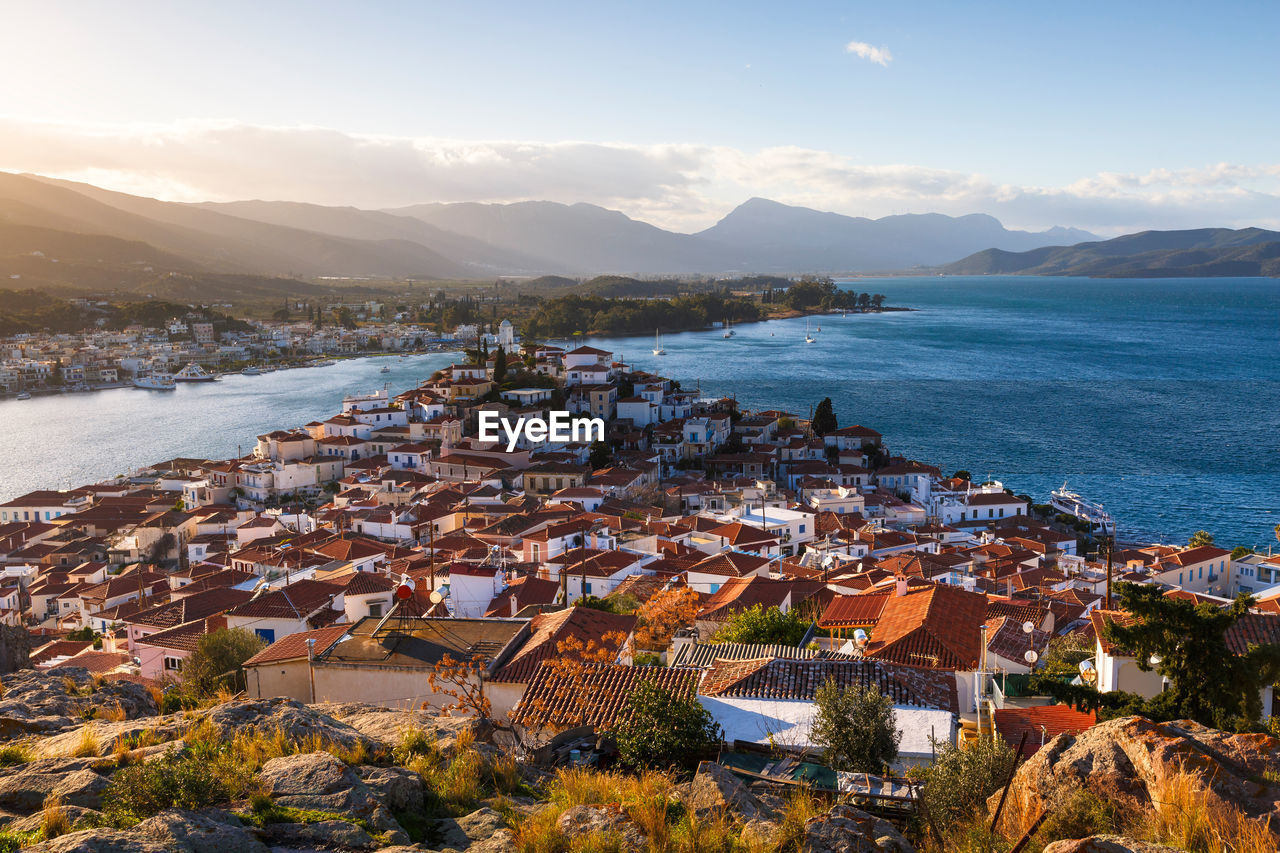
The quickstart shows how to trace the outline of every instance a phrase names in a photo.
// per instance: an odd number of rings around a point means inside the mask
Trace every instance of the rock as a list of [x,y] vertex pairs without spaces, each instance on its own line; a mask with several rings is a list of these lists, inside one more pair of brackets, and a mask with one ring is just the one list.
[[474,849],[473,845],[492,838],[507,826],[505,818],[499,813],[488,807],[484,807],[464,816],[454,819],[445,819],[436,821],[437,835],[439,839],[436,846],[443,850],[448,849],[469,851]]
[[120,721],[94,720],[86,722],[81,721],[63,731],[35,740],[32,744],[33,753],[40,758],[54,758],[71,757],[83,747],[84,730],[88,730],[97,744],[99,756],[111,753],[119,740],[136,738],[147,732],[162,742],[172,741],[181,737],[188,725],[177,716],[169,716]]
[[701,819],[717,812],[727,813],[746,821],[770,818],[771,814],[760,801],[733,772],[716,762],[704,761],[699,764],[697,772],[684,795],[686,804]]
[[437,747],[448,755],[462,730],[470,731],[476,742],[483,743],[491,739],[492,727],[479,719],[472,717],[447,717],[430,710],[399,710],[363,703],[320,703],[309,707],[350,726],[365,736],[385,746],[392,747],[399,745],[406,731],[421,731],[436,741]]
[[1135,840],[1120,836],[1108,835],[1104,836],[1092,836],[1084,839],[1056,841],[1045,847],[1041,853],[1182,853],[1176,848]]
[[385,805],[396,811],[422,812],[424,806],[424,788],[421,776],[417,773],[402,767],[384,767],[362,766],[355,769],[358,776]]
[[6,769],[0,777],[0,809],[26,814],[41,810],[47,797],[58,795],[64,804],[97,810],[101,805],[101,793],[107,787],[108,779],[89,768],[90,759],[71,759],[55,761],[39,761]]
[[379,845],[364,829],[345,821],[331,820],[307,824],[291,823],[269,824],[263,828],[262,834],[274,846],[293,848],[297,847],[330,850],[371,850]]
[[25,848],[23,853],[173,853],[175,848],[164,843],[144,837],[135,832],[101,828],[96,828],[71,833]]
[[7,674],[26,667],[28,663],[29,654],[32,648],[32,637],[26,629],[18,626],[0,625],[0,674]]
[[198,853],[267,853],[267,847],[232,816],[224,812],[205,812],[169,809],[138,824],[133,831],[140,835],[166,844],[170,849]]
[[297,808],[319,810],[366,820],[378,832],[404,832],[388,809],[375,797],[372,790],[347,766],[326,751],[270,759],[263,767],[258,776],[265,792],[280,804]]
[[[69,826],[74,827],[84,821],[93,821],[98,819],[102,813],[95,810],[73,805],[64,804],[60,807],[68,822]],[[4,829],[16,832],[27,832],[40,830],[43,826],[44,812],[41,810],[8,824]]]
[[227,737],[244,730],[256,730],[264,734],[272,734],[279,728],[289,739],[299,742],[316,735],[328,742],[351,748],[362,745],[369,749],[376,749],[380,744],[357,731],[349,725],[298,701],[277,697],[268,699],[239,699],[217,705],[197,715],[196,719],[206,719],[215,726]]
[[467,849],[467,853],[508,853],[517,847],[515,834],[511,829],[499,829],[489,838],[477,841]]
[[[1154,796],[1170,771],[1182,767],[1201,772],[1205,787],[1249,816],[1280,821],[1280,786],[1265,777],[1280,778],[1280,740],[1260,734],[1229,734],[1189,721],[1158,723],[1136,716],[1107,721],[1077,734],[1060,734],[1038,751],[1018,769],[1005,813],[1036,814],[1065,790],[1084,787],[1124,807],[1151,809]],[[998,794],[988,803],[993,807]]]
[[816,816],[806,822],[804,840],[802,848],[807,853],[915,853],[914,847],[888,822],[859,810],[849,805],[841,804],[835,806],[825,814]]
[[570,808],[561,815],[557,822],[557,828],[572,840],[582,836],[598,833],[619,837],[621,850],[638,851],[646,848],[646,837],[624,812],[617,806],[579,805]]
[[[124,679],[113,679],[105,682],[93,693],[86,698],[82,711],[86,708],[94,708],[98,714],[105,711],[123,712],[126,720],[133,720],[144,717],[153,717],[160,712],[154,698],[148,690],[140,684]],[[50,672],[61,672],[61,670],[53,670]]]

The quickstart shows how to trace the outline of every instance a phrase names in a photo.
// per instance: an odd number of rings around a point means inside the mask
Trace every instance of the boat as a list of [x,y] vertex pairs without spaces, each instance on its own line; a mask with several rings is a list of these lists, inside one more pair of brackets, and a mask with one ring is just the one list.
[[1059,511],[1077,518],[1088,523],[1092,532],[1101,533],[1105,535],[1114,535],[1114,521],[1105,510],[1102,504],[1086,500],[1077,493],[1068,489],[1066,480],[1062,486],[1051,493],[1050,505]]
[[731,327],[731,321],[726,318],[724,325],[723,339],[728,339],[734,336],[734,332]]
[[139,376],[134,378],[132,383],[134,387],[146,390],[176,390],[176,384],[172,375],[167,373],[153,373],[149,375]]
[[381,367],[380,373],[386,374],[391,372],[389,366],[385,365]]
[[817,339],[813,338],[809,330],[809,322],[806,318],[806,331],[804,339],[804,342],[808,344],[814,343]]
[[31,399],[32,395],[27,391],[24,390],[19,392],[16,396],[16,399],[21,400],[26,400]]
[[316,367],[324,367],[331,366],[337,363],[336,361],[329,359],[325,359],[319,361],[313,362],[311,366]]
[[244,368],[239,372],[243,375],[248,376],[256,376],[261,375],[261,370],[255,366],[251,365]]
[[662,346],[660,332],[656,330],[655,333],[655,346],[652,351],[655,356],[665,355],[666,351]]
[[173,376],[174,381],[179,382],[210,382],[215,381],[219,378],[217,374],[206,371],[196,363],[192,362],[187,365]]

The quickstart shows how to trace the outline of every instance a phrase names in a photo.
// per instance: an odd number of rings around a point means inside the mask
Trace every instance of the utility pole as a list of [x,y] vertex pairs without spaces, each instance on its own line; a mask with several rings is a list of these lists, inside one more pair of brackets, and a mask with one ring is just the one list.
[[1113,545],[1111,537],[1107,537],[1105,541],[1107,558],[1106,573],[1106,609],[1112,610],[1112,572],[1113,562],[1112,558],[1113,552]]

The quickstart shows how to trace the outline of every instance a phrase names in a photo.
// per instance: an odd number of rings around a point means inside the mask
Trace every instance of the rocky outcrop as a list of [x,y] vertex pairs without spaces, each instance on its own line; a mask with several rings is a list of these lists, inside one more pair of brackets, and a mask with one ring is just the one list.
[[286,823],[268,824],[261,833],[271,844],[273,850],[371,850],[380,846],[367,831],[351,823],[338,820],[310,823]]
[[710,761],[703,761],[699,765],[696,775],[683,794],[686,805],[701,819],[717,813],[725,813],[744,821],[753,821],[772,817],[772,811],[766,808],[759,798],[749,790],[742,780],[721,764]]
[[431,710],[399,710],[363,703],[321,703],[310,707],[349,726],[361,734],[385,746],[394,747],[400,743],[405,733],[411,731],[422,732],[432,738],[443,752],[449,751],[460,732],[467,730],[479,741],[485,741],[489,729],[482,722],[470,717],[443,717]]
[[132,831],[96,828],[69,833],[24,849],[24,853],[173,853],[177,848],[160,841],[153,840]]
[[201,812],[172,809],[160,813],[138,824],[132,831],[141,836],[163,843],[171,849],[195,853],[267,853],[267,847],[235,817],[227,813],[214,810]]
[[0,702],[0,739],[9,739],[34,734],[49,734],[79,727],[84,720],[108,714],[128,720],[151,717],[159,712],[154,699],[143,686],[130,681],[117,679],[98,683],[84,668],[62,667],[50,671],[22,670],[3,677],[5,692]]
[[850,806],[840,803],[824,814],[816,816],[806,822],[803,849],[809,853],[915,853],[915,848],[888,822]]
[[557,828],[569,838],[572,847],[573,840],[586,835],[601,834],[617,841],[617,849],[625,851],[643,851],[647,845],[646,837],[632,820],[617,806],[589,805],[578,805],[566,810],[557,820]]
[[382,802],[392,810],[416,813],[421,813],[424,807],[424,788],[421,776],[417,773],[402,767],[386,767],[363,766],[354,768],[358,776]]
[[494,839],[513,840],[513,835],[507,826],[506,819],[499,813],[488,807],[484,807],[469,814],[455,819],[440,820],[436,822],[436,835],[439,840],[432,844],[440,850],[455,850],[476,853],[481,848],[477,845],[484,845],[495,850],[510,849],[512,847],[494,847]]
[[265,764],[257,776],[263,790],[279,804],[296,808],[323,811],[365,820],[377,832],[391,832],[407,841],[408,837],[387,808],[351,769],[326,751],[274,758]]
[[0,625],[0,675],[5,675],[26,667],[33,644],[32,637],[25,628],[7,625]]
[[1158,792],[1166,774],[1183,767],[1200,773],[1207,788],[1251,817],[1271,817],[1273,824],[1280,820],[1280,785],[1267,780],[1280,778],[1280,740],[1263,735],[1226,733],[1189,721],[1156,723],[1141,717],[1126,717],[1102,723],[1077,734],[1059,734],[1018,769],[1006,808],[1009,813],[1034,814],[1054,803],[1062,790],[1086,787],[1112,800],[1141,809],[1152,808],[1153,794]]
[[319,706],[308,706],[295,700],[283,698],[265,699],[239,699],[217,705],[205,712],[201,712],[198,717],[206,719],[221,731],[224,737],[230,737],[240,731],[255,730],[267,735],[279,730],[292,741],[301,742],[314,737],[349,748],[362,744],[371,749],[378,747],[379,743],[363,735],[351,726],[323,712]]
[[28,814],[41,810],[46,799],[52,795],[57,796],[64,804],[89,809],[100,809],[102,792],[107,786],[109,780],[94,769],[97,762],[93,759],[53,759],[36,761],[0,770],[0,809],[11,813]]
[[1106,835],[1074,840],[1064,840],[1051,843],[1043,849],[1042,853],[1183,853],[1179,849],[1162,845],[1139,841],[1124,837]]

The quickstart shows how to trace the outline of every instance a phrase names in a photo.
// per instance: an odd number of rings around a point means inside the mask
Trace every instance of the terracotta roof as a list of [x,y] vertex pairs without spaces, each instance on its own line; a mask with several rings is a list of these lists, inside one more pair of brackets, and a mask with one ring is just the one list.
[[819,627],[873,627],[879,620],[889,596],[887,591],[878,590],[872,593],[857,595],[840,595],[835,597],[826,608],[818,621]]
[[566,676],[559,670],[540,665],[519,704],[511,715],[514,723],[528,727],[556,729],[581,724],[604,728],[613,725],[625,711],[631,694],[641,683],[648,682],[685,698],[692,698],[696,693],[699,670],[667,667],[636,667],[617,665],[589,664],[581,681]]
[[761,661],[716,661],[703,679],[702,693],[708,695],[787,700],[812,700],[819,687],[831,680],[844,689],[853,685],[872,686],[897,704],[957,711],[958,703],[955,679],[950,673],[931,669],[894,665],[872,660],[802,660],[775,658]]
[[605,635],[620,633],[625,641],[635,627],[636,619],[635,615],[621,615],[585,607],[573,607],[561,611],[535,616],[530,623],[530,636],[505,664],[494,673],[491,680],[498,682],[529,683],[541,662],[551,657],[562,658],[559,644],[571,637],[586,646],[592,644],[597,648],[609,647],[614,658],[621,644],[605,642]]
[[[557,581],[533,576],[520,576],[511,580],[508,587],[491,600],[485,614],[487,616],[509,617],[518,614],[527,607],[553,604],[559,599],[560,585]],[[512,611],[512,600],[515,600],[515,612]]]
[[909,588],[904,595],[890,594],[866,651],[867,656],[914,666],[966,670],[977,668],[981,647],[979,627],[986,619],[986,596],[943,584]]
[[821,652],[812,649],[774,644],[710,643],[693,642],[680,645],[670,663],[671,666],[682,667],[708,668],[720,661],[738,661],[745,660],[754,661],[784,658],[809,660],[822,656]]
[[346,624],[339,624],[312,630],[295,633],[284,637],[276,641],[246,661],[246,666],[272,663],[307,658],[307,640],[315,639],[314,654],[319,655],[328,650],[343,637],[351,626]]
[[242,617],[300,619],[325,606],[336,595],[344,591],[339,586],[314,580],[304,579],[263,594],[232,609],[228,614]]
[[127,666],[132,663],[132,657],[126,652],[110,652],[87,649],[69,658],[50,670],[55,671],[60,668],[71,667],[78,667],[86,669],[91,673],[106,673],[121,667]]
[[1062,733],[1076,734],[1097,724],[1095,713],[1082,713],[1067,705],[1047,705],[1024,708],[1014,708],[996,709],[994,717],[996,729],[1012,749],[1017,749],[1024,732],[1028,735],[1021,754],[1025,758],[1034,755],[1042,745]]

